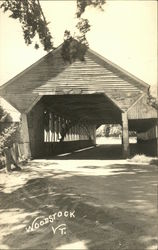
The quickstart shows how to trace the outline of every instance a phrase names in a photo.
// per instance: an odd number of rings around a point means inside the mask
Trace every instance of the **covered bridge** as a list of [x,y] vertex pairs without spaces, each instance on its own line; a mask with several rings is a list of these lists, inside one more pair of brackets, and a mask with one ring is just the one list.
[[21,139],[21,146],[25,157],[44,157],[67,151],[71,151],[91,145],[95,145],[95,138],[96,128],[102,124],[118,124],[122,125],[122,145],[123,157],[129,157],[129,130],[136,131],[139,138],[139,142],[144,142],[152,144],[155,156],[158,152],[158,137],[157,122],[158,118],[156,110],[148,104],[149,85],[142,81],[96,53],[88,48],[84,61],[77,60],[72,63],[65,63],[61,55],[61,45],[57,49],[49,53],[41,59],[2,86],[0,90],[0,95],[17,109],[21,114],[21,122],[22,120],[21,130],[22,134]]

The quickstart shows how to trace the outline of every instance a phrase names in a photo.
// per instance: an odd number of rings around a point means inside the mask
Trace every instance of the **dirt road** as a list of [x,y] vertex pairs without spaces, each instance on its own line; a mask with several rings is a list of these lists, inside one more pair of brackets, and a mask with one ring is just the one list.
[[156,166],[138,165],[120,159],[108,160],[103,157],[104,153],[104,147],[99,148],[93,148],[86,151],[77,152],[71,155],[62,155],[50,160],[34,160],[26,165],[21,172],[14,172],[11,174],[0,173],[0,185],[1,189],[0,198],[0,249],[67,249],[124,250],[146,250],[157,249],[158,216],[157,211],[157,192],[158,174]]

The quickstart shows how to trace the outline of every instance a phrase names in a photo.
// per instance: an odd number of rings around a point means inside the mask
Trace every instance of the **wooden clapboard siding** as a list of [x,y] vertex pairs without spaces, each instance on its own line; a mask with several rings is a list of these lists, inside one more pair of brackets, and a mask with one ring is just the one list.
[[84,62],[78,61],[75,62],[64,70],[58,75],[48,80],[47,83],[37,88],[32,92],[36,93],[40,93],[42,96],[49,92],[53,91],[54,94],[72,94],[78,93],[82,94],[91,93],[105,93],[122,109],[126,109],[139,97],[142,92],[142,90],[123,79],[109,70],[105,68],[101,65],[99,65],[94,61],[86,56]]
[[125,70],[120,67],[109,60],[100,55],[94,51],[93,52],[90,48],[87,52],[87,55],[97,63],[107,69],[108,69],[115,74],[119,76],[123,79],[126,80],[131,83],[139,89],[143,90],[144,92],[148,92],[149,85],[143,81],[139,79]]
[[144,119],[157,118],[157,110],[150,105],[149,106],[148,102],[149,104],[148,97],[147,95],[143,95],[142,98],[140,98],[130,109],[129,107],[128,114],[128,119]]
[[63,61],[60,54],[60,50],[56,50],[58,51],[55,53],[50,53],[41,61],[37,65],[33,66],[18,77],[18,76],[13,80],[10,81],[2,87],[1,92],[4,94],[9,94],[7,93],[14,94],[27,93],[27,92],[31,94],[33,90],[37,87],[42,85],[43,84],[49,79],[52,77],[54,77],[62,71],[66,66]]
[[15,107],[22,112],[29,110],[39,95],[76,95],[97,94],[104,93],[120,110],[127,110],[140,96],[143,92],[147,92],[150,86],[143,82],[99,55],[89,49],[87,51],[84,62],[76,61],[71,64],[64,62],[61,56],[61,46],[53,52],[51,52],[24,71],[12,79],[0,88],[0,94]]
[[44,134],[43,114],[43,104],[40,102],[38,102],[28,114],[28,121],[29,135],[31,151],[33,157],[41,155],[43,152]]
[[111,99],[124,111],[128,109],[141,95],[141,93],[139,92],[133,92],[133,93],[129,91],[130,92],[126,92],[120,91],[115,89],[112,93],[110,92],[111,93],[106,93],[109,97]]
[[29,110],[30,106],[35,102],[36,98],[38,98],[38,95],[36,94],[32,94],[28,93],[26,94],[8,94],[4,95],[5,100],[7,101],[14,107],[19,111],[22,113],[28,112],[26,111]]
[[29,93],[25,94],[21,93],[23,94],[8,94],[4,95],[5,100],[7,101],[20,112],[23,113],[27,112],[27,109],[28,111],[30,107],[35,101],[37,97],[38,99],[38,95],[36,94],[31,94]]

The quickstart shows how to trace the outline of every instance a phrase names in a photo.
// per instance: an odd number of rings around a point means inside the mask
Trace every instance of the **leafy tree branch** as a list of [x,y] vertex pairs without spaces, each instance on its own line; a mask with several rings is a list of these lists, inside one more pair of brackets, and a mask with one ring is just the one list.
[[[48,51],[54,48],[53,47],[52,37],[48,27],[48,22],[47,22],[41,7],[40,2],[39,0],[6,0],[4,1],[3,1],[0,7],[1,8],[3,9],[3,12],[10,11],[11,14],[8,16],[14,19],[18,19],[22,27],[23,34],[25,42],[27,45],[32,44],[33,41],[36,35],[38,35],[40,42],[45,50]],[[39,47],[39,43],[35,43],[35,48]]]
[[[48,27],[48,23],[44,14],[39,0],[3,0],[0,6],[4,12],[10,12],[9,18],[17,19],[20,23],[22,28],[24,40],[27,45],[32,44],[37,36],[39,37],[39,40],[45,51],[49,51],[54,49],[53,44],[53,38],[51,33]],[[85,51],[85,47],[89,45],[86,38],[86,34],[90,29],[90,25],[88,20],[81,17],[85,10],[87,6],[97,7],[102,10],[103,10],[102,6],[105,4],[106,0],[76,0],[77,9],[76,16],[78,18],[78,22],[76,26],[80,33],[77,37],[73,37],[78,43],[73,41],[72,37],[69,31],[65,30],[64,38],[65,36],[63,50],[62,54],[65,61],[66,60],[71,61],[78,57],[78,58],[83,60],[84,55]],[[39,47],[39,43],[35,42],[34,46],[37,50]],[[79,50],[78,52],[76,46],[79,46]],[[83,54],[79,57],[80,52]],[[75,51],[76,51],[76,55],[74,56]],[[67,53],[70,52],[70,55]]]

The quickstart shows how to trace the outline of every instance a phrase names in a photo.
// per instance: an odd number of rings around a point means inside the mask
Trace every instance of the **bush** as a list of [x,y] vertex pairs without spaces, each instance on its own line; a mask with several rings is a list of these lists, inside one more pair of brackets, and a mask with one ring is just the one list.
[[18,125],[13,124],[12,123],[9,127],[4,129],[0,136],[0,153],[3,153],[5,147],[11,148],[13,144],[13,143],[17,142],[18,136]]
[[[15,163],[13,158],[12,160],[11,151],[10,149],[14,146],[12,145],[17,142],[18,142],[19,138],[19,133],[18,131],[19,125],[16,124],[18,123],[13,123],[12,120],[11,116],[0,106],[0,168],[2,168],[6,166],[6,168],[12,164],[16,165],[16,161]],[[11,155],[10,156],[10,157],[7,156]],[[7,155],[6,153],[7,151]]]
[[143,154],[138,154],[133,157],[133,158],[127,160],[131,162],[142,163],[148,163],[150,165],[154,165],[158,166],[158,158],[155,158],[149,157]]
[[136,154],[135,156],[130,159],[127,160],[131,162],[145,163],[149,163],[151,159],[151,158],[143,154]]

